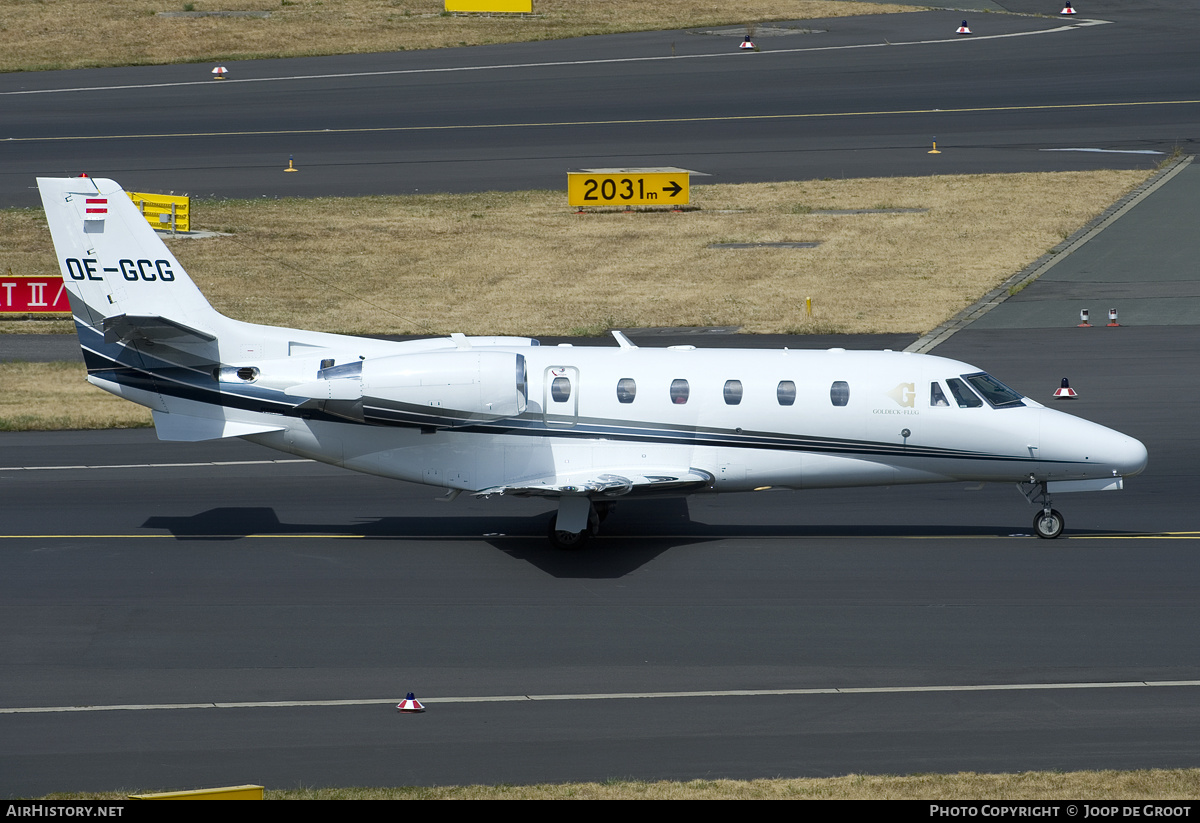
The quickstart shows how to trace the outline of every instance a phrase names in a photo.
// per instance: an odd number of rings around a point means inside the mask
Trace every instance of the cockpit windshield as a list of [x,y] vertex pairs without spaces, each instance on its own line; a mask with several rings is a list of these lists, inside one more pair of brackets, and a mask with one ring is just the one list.
[[967,386],[963,381],[958,378],[949,378],[946,382],[957,404],[961,408],[978,408],[983,406],[983,402]]
[[1003,408],[1023,406],[1022,395],[1002,383],[987,373],[982,372],[962,376],[993,408]]

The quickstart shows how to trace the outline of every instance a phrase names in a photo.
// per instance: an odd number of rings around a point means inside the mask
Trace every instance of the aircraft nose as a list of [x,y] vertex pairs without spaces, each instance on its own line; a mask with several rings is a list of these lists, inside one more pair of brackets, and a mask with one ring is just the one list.
[[1104,467],[1112,471],[1113,476],[1127,477],[1139,474],[1145,469],[1148,459],[1147,449],[1141,441],[1115,430],[1097,426],[1087,439],[1089,448],[1099,459]]
[[1141,473],[1146,467],[1148,460],[1148,452],[1144,444],[1136,439],[1116,432],[1120,441],[1114,450],[1114,469],[1120,476],[1132,476]]
[[1135,438],[1115,430],[1059,412],[1053,412],[1043,418],[1041,434],[1042,456],[1077,463],[1082,462],[1094,467],[1088,474],[1095,477],[1097,468],[1105,476],[1133,476],[1143,471],[1147,465],[1148,453],[1144,444]]

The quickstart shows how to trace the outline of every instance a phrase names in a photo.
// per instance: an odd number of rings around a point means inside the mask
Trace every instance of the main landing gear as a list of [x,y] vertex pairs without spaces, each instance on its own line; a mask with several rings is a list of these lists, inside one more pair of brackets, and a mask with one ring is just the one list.
[[590,538],[599,532],[599,528],[616,504],[608,501],[591,501],[585,497],[562,497],[560,501],[558,512],[551,516],[548,525],[548,536],[552,545],[557,549],[570,550],[582,548]]
[[1059,537],[1064,530],[1065,520],[1059,512],[1051,507],[1051,500],[1047,487],[1046,481],[1035,481],[1032,477],[1030,483],[1018,483],[1018,488],[1030,503],[1042,506],[1041,510],[1035,517],[1033,523],[1034,530],[1039,538],[1052,539]]

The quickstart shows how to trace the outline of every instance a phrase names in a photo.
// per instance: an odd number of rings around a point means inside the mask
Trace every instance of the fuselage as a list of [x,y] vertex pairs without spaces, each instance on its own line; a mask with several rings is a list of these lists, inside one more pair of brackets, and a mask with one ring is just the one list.
[[[301,405],[296,396],[313,393],[304,376],[317,374],[318,362],[258,360],[254,385],[219,385],[221,392],[271,400],[274,408],[254,419],[281,422],[284,430],[252,436],[258,442],[360,471],[473,492],[606,473],[667,473],[692,468],[712,476],[706,488],[716,491],[947,482],[963,480],[1033,482],[1128,476],[1143,470],[1146,452],[1138,440],[1018,396],[970,364],[932,356],[893,352],[606,347],[456,346],[444,339],[380,350],[363,359],[363,376],[350,393],[408,398],[411,388],[372,389],[390,374],[434,352],[441,356],[439,371],[455,371],[457,361],[471,361],[453,394],[462,408],[462,384],[476,374],[468,392],[486,384],[476,352],[518,357],[524,376],[516,376],[505,358],[492,381],[520,383],[520,411],[469,416],[470,408],[451,414],[450,424],[425,425],[413,402],[400,405],[367,399],[365,418],[335,417]],[[421,403],[444,412],[451,404],[437,399],[454,384],[422,389]],[[492,408],[485,390],[475,402],[479,408]],[[372,373],[372,358],[390,365]]]

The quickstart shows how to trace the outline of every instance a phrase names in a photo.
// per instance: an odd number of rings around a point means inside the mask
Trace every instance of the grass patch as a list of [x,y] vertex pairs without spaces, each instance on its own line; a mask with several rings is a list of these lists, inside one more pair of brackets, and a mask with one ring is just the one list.
[[[831,778],[808,779],[656,781],[610,780],[599,783],[481,786],[267,790],[266,799],[290,800],[299,799],[613,799],[715,799],[1020,800],[1192,800],[1200,798],[1200,769],[1158,769],[1133,771],[1027,772],[1012,774],[923,774],[907,776],[850,775]],[[95,794],[51,794],[40,800],[121,800],[132,791]]]
[[[24,276],[57,276],[57,266],[52,251],[47,258],[49,231],[44,212],[40,208],[17,208],[0,210],[0,274]],[[62,334],[74,332],[74,324],[69,320],[57,320],[45,318],[31,319],[0,319],[0,333],[43,334]]]
[[[233,230],[227,238],[167,241],[182,263],[219,311],[246,321],[353,334],[561,334],[601,332],[611,327],[736,326],[753,333],[839,330],[846,333],[922,333],[946,320],[1040,256],[1147,177],[1147,170],[699,185],[691,191],[697,211],[573,214],[560,191],[201,202],[195,208],[201,225]],[[44,275],[57,270],[49,237],[40,211],[0,210],[0,271]],[[844,209],[872,208],[880,203],[929,209],[924,213],[827,215],[797,209],[797,203]],[[713,242],[777,242],[820,241],[818,248],[711,249]],[[813,298],[812,320],[804,317],[804,300]]]
[[[107,0],[103,3],[72,0],[0,0],[0,71],[16,71],[380,52],[543,40],[625,32],[744,24],[747,20],[790,20],[917,10],[911,7],[833,0],[742,0],[738,3],[693,0],[535,0],[533,17],[444,16],[442,0],[205,0],[183,4],[169,0]],[[159,16],[160,12],[181,12],[241,11],[268,12],[268,16]]]
[[14,362],[0,364],[0,383],[5,389],[0,395],[0,431],[129,428],[151,426],[151,411],[91,386],[86,380],[86,372],[83,363],[35,363]]

